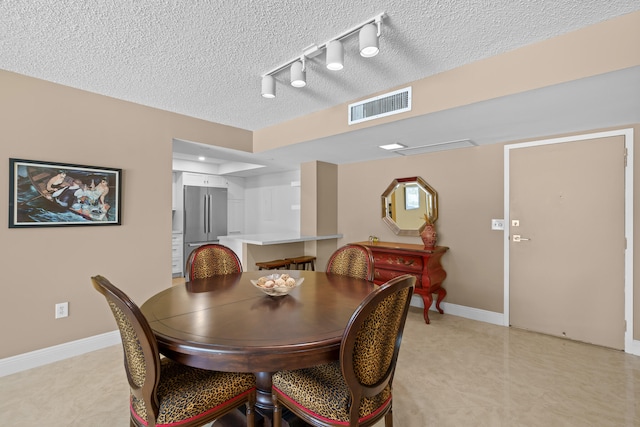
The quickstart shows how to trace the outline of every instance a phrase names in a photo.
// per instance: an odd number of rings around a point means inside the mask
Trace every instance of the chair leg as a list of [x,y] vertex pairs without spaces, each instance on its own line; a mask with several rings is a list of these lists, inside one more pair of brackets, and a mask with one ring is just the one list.
[[272,426],[275,427],[281,427],[282,419],[282,409],[276,397],[274,395],[273,400],[274,407],[272,415]]
[[393,427],[393,422],[392,409],[391,407],[385,416],[385,427]]
[[255,425],[255,395],[251,397],[250,398],[246,405],[246,418],[247,424],[246,422],[247,427],[254,427]]

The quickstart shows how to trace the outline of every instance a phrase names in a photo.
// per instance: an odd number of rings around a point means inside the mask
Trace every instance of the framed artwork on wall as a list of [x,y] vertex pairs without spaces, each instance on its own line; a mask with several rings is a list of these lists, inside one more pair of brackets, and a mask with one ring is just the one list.
[[121,169],[9,158],[10,179],[9,228],[30,227],[77,226],[121,225],[121,205],[122,173]]

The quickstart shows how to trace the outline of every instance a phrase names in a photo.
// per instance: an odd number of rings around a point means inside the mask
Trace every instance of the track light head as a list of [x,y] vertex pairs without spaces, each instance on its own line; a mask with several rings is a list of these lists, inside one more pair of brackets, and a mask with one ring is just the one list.
[[275,98],[276,94],[276,82],[274,77],[270,75],[265,75],[262,79],[262,88],[261,93],[262,97],[267,98]]
[[330,70],[339,70],[343,69],[344,65],[344,48],[342,42],[338,40],[333,40],[328,43],[326,47],[326,67]]
[[[376,24],[371,23],[365,25],[360,29],[359,36],[359,40],[360,52],[361,56],[366,57],[371,57],[375,56],[379,53],[378,34],[378,29]],[[378,21],[377,23],[379,26],[380,24]]]
[[293,62],[290,68],[290,82],[293,87],[302,87],[306,86],[306,72],[303,61],[297,61]]
[[330,70],[340,70],[344,68],[344,51],[343,40],[358,33],[359,37],[360,54],[364,57],[372,57],[378,54],[379,50],[378,46],[382,21],[387,15],[383,12],[372,18],[339,34],[323,44],[319,45],[313,44],[304,49],[302,55],[284,63],[262,74],[262,90],[261,95],[266,98],[276,98],[276,81],[274,76],[286,69],[290,69],[290,82],[293,87],[306,87],[306,65],[308,60],[312,60],[321,54],[324,49],[326,56],[326,67]]

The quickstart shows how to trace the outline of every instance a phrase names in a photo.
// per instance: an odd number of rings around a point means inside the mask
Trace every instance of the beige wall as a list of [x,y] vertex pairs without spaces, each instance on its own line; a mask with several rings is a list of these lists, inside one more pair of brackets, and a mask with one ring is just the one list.
[[420,236],[396,236],[381,219],[381,195],[395,178],[420,176],[439,193],[439,214],[437,222],[438,244],[451,247],[451,252],[443,256],[443,263],[448,276],[444,284],[448,292],[447,301],[453,303],[496,312],[503,312],[503,283],[502,276],[503,262],[502,233],[490,230],[490,219],[503,217],[503,147],[499,144],[487,146],[453,150],[416,156],[400,157],[384,160],[339,166],[338,230],[345,236],[340,244],[367,240],[369,235],[375,235],[382,241],[391,241],[421,244]]
[[[339,171],[338,232],[346,236],[337,245],[364,240],[370,235],[377,235],[383,240],[412,241],[406,237],[398,237],[391,233],[380,220],[380,196],[393,178],[419,175],[426,179],[440,194],[442,216],[438,220],[440,243],[455,248],[456,255],[448,254],[443,261],[448,272],[449,302],[499,313],[503,312],[503,254],[501,233],[492,232],[488,226],[490,218],[502,218],[503,161],[501,144],[382,161],[340,166]],[[640,11],[477,62],[427,78],[413,82],[413,111],[351,126],[347,125],[346,117],[347,103],[254,132],[254,151],[262,151],[299,142],[307,141],[482,101],[640,65],[640,50],[636,47],[640,36]],[[636,285],[635,300],[636,313],[640,313],[640,287]],[[636,315],[634,327],[636,339],[640,339],[640,315]],[[640,218],[640,211],[636,205],[636,218]]]
[[[253,135],[249,132],[137,105],[6,72],[0,70],[0,110],[2,138],[0,160],[5,164],[0,170],[0,244],[2,248],[0,264],[3,275],[0,291],[3,308],[0,312],[0,359],[114,330],[115,324],[102,297],[91,287],[90,276],[103,274],[140,303],[159,290],[171,285],[171,229],[172,137],[251,151]],[[8,229],[8,157],[119,168],[123,168],[122,226]],[[69,301],[70,317],[54,320],[54,304]]]
[[[0,228],[2,280],[0,295],[5,307],[0,312],[0,359],[116,329],[101,296],[90,286],[90,275],[103,274],[141,303],[158,290],[171,285],[171,139],[175,138],[249,151],[259,151],[348,131],[553,84],[639,65],[640,11],[619,18],[413,83],[414,91],[414,111],[347,128],[344,105],[253,133],[157,110],[6,72],[0,70],[0,108],[3,141],[0,145],[0,159],[8,166],[9,157],[123,168],[123,222],[122,226],[21,229]],[[346,235],[339,244],[366,239],[372,233],[384,240],[417,241],[392,235],[379,218],[380,195],[394,177],[420,175],[440,193],[441,211],[438,226],[440,243],[453,248],[443,261],[448,272],[449,302],[496,312],[502,312],[502,234],[490,231],[488,220],[502,217],[502,146],[494,145],[338,167],[338,232]],[[8,172],[0,173],[0,223],[8,224]],[[65,301],[69,302],[70,317],[54,321],[54,304]],[[329,252],[334,241],[322,241],[309,251]],[[636,315],[636,336],[640,334],[640,315]],[[636,292],[636,307],[640,306],[640,292]]]
[[[339,166],[338,229],[345,236],[338,244],[367,240],[369,235],[379,236],[379,240],[421,244],[420,237],[396,236],[381,220],[380,196],[393,179],[414,176],[420,176],[439,193],[439,217],[437,221],[438,245],[448,246],[451,250],[441,259],[448,276],[443,285],[448,291],[446,302],[503,314],[504,283],[503,278],[503,233],[489,229],[492,218],[503,218],[504,179],[503,172],[504,156],[503,143],[407,157]],[[640,339],[640,280],[636,279],[634,286],[634,323],[635,339]],[[640,188],[640,149],[634,150],[634,188]],[[634,269],[640,272],[640,231],[635,231]],[[636,198],[634,224],[640,224],[640,205]],[[635,125],[634,144],[640,140],[640,126]],[[583,134],[601,130],[584,130]],[[567,135],[550,135],[554,137]]]
[[[331,235],[338,234],[338,202],[337,198],[338,188],[338,169],[337,165],[324,162],[314,161],[301,164],[301,235]],[[326,268],[326,264],[330,256],[338,248],[336,239],[328,239],[330,240],[305,242],[304,254],[316,256],[316,268],[322,270]]]

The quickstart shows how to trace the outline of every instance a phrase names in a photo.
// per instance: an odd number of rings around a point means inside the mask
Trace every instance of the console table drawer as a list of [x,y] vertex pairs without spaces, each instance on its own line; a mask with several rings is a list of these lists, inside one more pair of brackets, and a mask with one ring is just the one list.
[[375,268],[374,271],[374,282],[377,284],[381,284],[386,282],[394,278],[404,274],[409,274],[416,277],[416,287],[422,287],[422,278],[421,274],[409,273],[402,271],[394,270],[390,270]]
[[410,273],[411,272],[420,272],[423,268],[423,258],[419,255],[387,253],[375,251],[372,251],[374,256],[374,262],[376,266],[381,269],[385,269],[401,271]]

